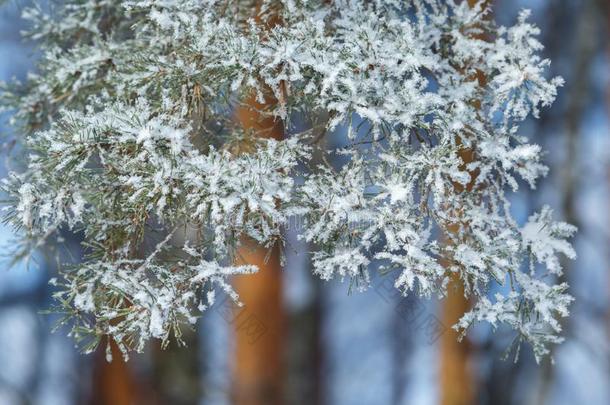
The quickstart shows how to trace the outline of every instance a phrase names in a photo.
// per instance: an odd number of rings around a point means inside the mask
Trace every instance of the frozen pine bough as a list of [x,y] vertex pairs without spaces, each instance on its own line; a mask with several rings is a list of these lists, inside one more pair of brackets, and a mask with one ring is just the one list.
[[[545,77],[549,61],[540,57],[539,29],[527,21],[528,11],[522,11],[513,27],[498,26],[482,4],[469,7],[465,1],[400,0],[269,0],[260,2],[220,0],[96,1],[61,1],[50,14],[35,8],[23,11],[31,29],[24,34],[39,44],[42,53],[37,70],[25,83],[3,84],[2,105],[9,110],[25,156],[21,167],[4,180],[3,187],[10,199],[5,216],[24,236],[18,255],[27,257],[33,249],[54,245],[69,232],[82,238],[84,260],[62,266],[55,296],[74,337],[90,352],[107,336],[115,340],[124,352],[141,350],[148,339],[180,338],[180,324],[194,323],[220,290],[239,300],[229,281],[232,275],[257,272],[256,266],[233,266],[241,241],[253,239],[266,248],[282,243],[283,231],[294,215],[302,219],[301,237],[312,245],[313,271],[323,279],[345,278],[365,290],[370,282],[369,264],[376,260],[402,293],[444,297],[452,279],[459,279],[474,305],[454,327],[464,332],[479,320],[514,329],[518,343],[528,342],[539,360],[560,340],[561,318],[566,317],[571,300],[565,284],[555,283],[562,271],[559,256],[576,257],[568,239],[576,228],[554,220],[547,206],[520,225],[512,218],[508,195],[524,185],[534,188],[536,180],[547,173],[539,148],[519,132],[520,122],[552,103],[562,79]],[[234,117],[238,108],[283,125],[287,138],[275,141],[258,132],[244,129]],[[347,131],[348,146],[329,148],[327,137],[337,129]]]

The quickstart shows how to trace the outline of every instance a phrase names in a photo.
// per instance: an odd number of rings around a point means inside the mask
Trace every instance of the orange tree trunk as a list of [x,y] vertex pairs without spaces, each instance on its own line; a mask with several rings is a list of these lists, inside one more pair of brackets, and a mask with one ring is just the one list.
[[445,405],[469,405],[475,403],[476,389],[474,375],[469,361],[471,346],[467,338],[458,341],[459,333],[450,327],[457,323],[462,315],[470,309],[471,302],[465,298],[463,284],[459,277],[453,275],[447,288],[447,294],[442,305],[441,323],[447,327],[440,340],[440,404]]
[[[233,403],[237,405],[273,405],[282,403],[284,325],[285,321],[282,303],[282,279],[278,245],[270,251],[250,240],[243,240],[237,256],[238,264],[253,264],[259,266],[259,272],[253,275],[235,276],[234,285],[244,306],[236,309],[233,321],[236,345],[233,369]],[[280,139],[284,136],[281,122],[264,116],[260,111],[273,104],[276,100],[270,100],[265,104],[259,104],[253,97],[248,99],[246,105],[237,109],[236,118],[246,131],[253,131],[256,136]]]
[[[440,404],[445,405],[466,405],[475,403],[476,395],[476,383],[474,373],[469,360],[472,347],[466,338],[458,343],[458,333],[450,327],[457,323],[462,315],[470,309],[471,303],[465,298],[463,284],[459,277],[453,275],[448,286],[447,296],[443,302],[441,319],[443,324],[447,326],[447,330],[442,336],[440,342]],[[465,165],[473,161],[474,157],[472,150],[463,150],[459,155]],[[481,74],[477,74],[475,79],[483,86],[487,79]],[[479,0],[468,0],[468,4],[473,7]],[[472,188],[472,184],[466,187],[466,192]],[[474,103],[478,109],[479,102],[475,100]],[[471,173],[473,179],[477,173]],[[457,232],[457,228],[450,232]]]
[[105,354],[105,348],[102,344],[96,354],[93,375],[94,380],[91,395],[90,405],[131,405],[136,403],[136,393],[134,377],[131,371],[114,342],[111,345],[113,357],[112,362],[107,362]]

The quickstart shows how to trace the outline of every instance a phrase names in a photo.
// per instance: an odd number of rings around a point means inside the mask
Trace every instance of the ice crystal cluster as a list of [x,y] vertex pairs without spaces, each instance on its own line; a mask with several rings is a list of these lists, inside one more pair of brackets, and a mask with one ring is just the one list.
[[[27,155],[22,169],[10,174],[2,184],[10,199],[6,217],[24,236],[24,250],[51,245],[71,232],[82,238],[83,260],[62,266],[55,297],[86,350],[93,350],[107,335],[125,351],[142,349],[149,337],[167,340],[211,305],[218,288],[239,300],[230,283],[231,275],[256,272],[256,266],[233,266],[241,242],[248,238],[267,248],[282,243],[284,229],[298,217],[300,236],[310,244],[313,271],[323,279],[345,278],[366,289],[373,261],[403,294],[443,297],[458,279],[474,305],[454,327],[463,332],[479,320],[516,331],[516,341],[530,343],[538,359],[548,353],[548,345],[560,342],[561,318],[568,315],[567,285],[554,282],[562,272],[558,255],[576,256],[567,240],[576,230],[569,224],[554,222],[547,206],[520,225],[511,216],[508,194],[546,174],[539,147],[519,133],[520,122],[552,103],[562,79],[545,77],[549,61],[540,57],[539,31],[522,11],[513,27],[497,26],[486,6],[448,0],[263,0],[159,0],[143,1],[87,0],[59,2],[47,11],[36,7],[23,11],[30,28],[25,34],[41,47],[38,69],[25,83],[3,84],[2,100]],[[287,136],[278,141],[240,124],[235,111],[251,108],[254,114],[282,125]],[[345,144],[334,148],[328,137],[337,130],[348,134]]]

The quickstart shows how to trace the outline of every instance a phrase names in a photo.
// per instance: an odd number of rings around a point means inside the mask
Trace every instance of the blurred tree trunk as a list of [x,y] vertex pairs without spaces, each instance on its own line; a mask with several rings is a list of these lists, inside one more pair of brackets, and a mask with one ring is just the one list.
[[254,275],[236,276],[233,284],[239,294],[244,306],[237,309],[232,323],[235,329],[235,348],[233,372],[233,404],[238,405],[274,405],[283,403],[283,376],[284,312],[282,306],[282,286],[278,247],[274,247],[272,253],[268,257],[268,251],[250,241],[244,241],[244,245],[240,250],[238,264],[256,264],[260,271]]
[[[274,405],[283,403],[283,366],[285,317],[282,300],[282,278],[279,254],[279,246],[274,246],[271,250],[257,245],[254,241],[244,239],[238,253],[237,264],[253,264],[259,266],[259,272],[253,275],[235,276],[233,284],[244,306],[236,309],[233,325],[235,329],[236,343],[233,373],[233,403],[237,405]],[[279,139],[283,138],[283,126],[280,121],[264,115],[263,111],[277,102],[269,96],[265,104],[258,103],[253,95],[236,112],[236,118],[246,132],[251,131],[255,136]]]
[[[453,273],[447,288],[447,295],[443,301],[442,306],[441,322],[447,329],[440,338],[440,405],[466,405],[473,404],[477,395],[475,376],[469,360],[473,348],[466,337],[460,343],[458,340],[459,334],[450,327],[457,323],[462,315],[470,309],[472,303],[465,297],[463,284],[458,275]],[[472,150],[464,150],[459,154],[464,166],[472,162],[474,157]],[[486,79],[482,74],[477,74],[476,79],[480,85],[485,85]],[[470,6],[477,4],[480,0],[467,0]],[[448,230],[453,233],[458,232],[457,224],[454,229]],[[466,187],[466,191],[472,190],[472,183]],[[471,173],[473,179],[476,174]],[[461,186],[456,184],[455,187],[460,188]],[[486,5],[490,1],[485,1]],[[479,104],[476,100],[474,104]]]
[[[457,323],[463,314],[471,308],[471,302],[465,297],[463,283],[457,274],[452,274],[447,289],[447,295],[442,303],[441,323],[448,329],[440,337],[440,405],[469,405],[475,403],[476,391],[476,385],[474,373],[469,362],[472,347],[467,337],[458,342],[459,333],[450,327]],[[472,153],[466,151],[460,155],[465,164],[472,161]],[[449,232],[458,233],[458,225]],[[449,261],[443,264],[448,268]]]
[[[572,22],[575,26],[572,44],[566,44],[572,48],[572,54],[568,86],[569,90],[565,92],[567,99],[563,125],[565,136],[565,156],[563,162],[559,187],[563,216],[566,222],[579,226],[579,217],[575,206],[577,191],[579,186],[578,175],[580,171],[580,132],[584,116],[591,101],[591,76],[590,72],[598,45],[598,36],[600,28],[598,23],[601,12],[601,3],[596,0],[586,0],[581,3],[581,8]],[[540,369],[540,382],[537,395],[536,402],[542,404],[547,402],[554,377],[554,368],[551,359],[554,354],[555,348],[551,346],[549,359],[543,362]],[[561,262],[564,272],[559,278],[558,282],[568,282],[572,261],[562,256]],[[561,323],[564,337],[569,334],[569,324],[567,318],[562,318]]]
[[148,391],[148,397],[142,398],[142,405],[170,404],[175,405],[193,405],[198,403],[202,395],[202,385],[201,352],[202,348],[196,331],[185,325],[182,329],[182,339],[185,344],[184,346],[172,343],[163,350],[161,342],[155,342],[152,351],[152,368],[150,378],[147,385]]
[[[287,319],[288,330],[286,344],[286,374],[285,405],[321,405],[323,401],[322,371],[323,355],[321,337],[321,329],[323,308],[321,280],[315,278],[312,271],[308,273],[313,291],[311,300],[299,310],[291,311]],[[310,270],[307,268],[298,268],[299,271],[304,270]]]
[[[404,308],[399,311],[394,311],[393,316],[393,323],[391,328],[392,354],[392,405],[399,405],[403,402],[408,386],[408,376],[405,369],[409,351],[413,349],[411,338],[411,333],[406,327],[400,315]],[[399,301],[398,306],[411,304],[407,302]]]
[[[602,6],[604,13],[606,17],[605,32],[606,37],[610,37],[610,0],[599,0],[603,2]],[[606,104],[608,117],[610,118],[610,81],[606,88]],[[608,337],[610,340],[610,307],[606,309],[606,323]],[[606,161],[606,170],[608,181],[608,185],[610,185],[610,162]],[[610,40],[606,44],[606,53],[610,59]],[[608,259],[610,255],[607,254]],[[610,285],[609,290],[610,292]]]
[[[237,264],[253,264],[259,267],[259,272],[253,275],[235,276],[233,284],[244,306],[236,309],[236,314],[232,323],[235,330],[235,346],[233,373],[233,405],[278,405],[284,403],[284,367],[285,319],[282,295],[282,279],[279,246],[275,245],[270,249],[259,246],[254,240],[244,239],[237,255]],[[244,103],[236,108],[236,118],[246,133],[251,133],[254,137],[281,139],[285,136],[282,121],[266,115],[265,111],[277,104],[277,100],[268,93],[263,104],[257,101],[253,93]],[[272,16],[268,16],[264,22],[258,17],[262,1],[258,0],[254,4],[253,14],[258,24],[271,28],[280,22]],[[244,145],[246,152],[250,145]]]
[[106,361],[105,347],[101,345],[95,355],[95,362],[93,374],[93,384],[91,392],[91,405],[132,405],[137,403],[136,398],[136,388],[133,374],[130,369],[128,363],[125,362],[116,344],[112,341],[111,346],[113,357],[113,362]]
[[472,369],[469,364],[471,346],[466,338],[462,342],[458,342],[458,333],[449,327],[455,324],[464,313],[470,309],[470,303],[464,296],[464,291],[461,280],[453,276],[448,289],[447,297],[443,301],[441,322],[448,327],[446,331],[442,336],[440,342],[440,359],[441,363],[440,372],[440,400],[442,405],[469,405],[475,403],[475,383]]

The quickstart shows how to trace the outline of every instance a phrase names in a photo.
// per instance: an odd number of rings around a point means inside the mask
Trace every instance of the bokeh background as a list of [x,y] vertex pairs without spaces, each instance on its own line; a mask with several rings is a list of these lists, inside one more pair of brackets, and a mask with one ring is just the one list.
[[[566,342],[553,350],[554,363],[537,364],[528,348],[523,349],[517,362],[502,357],[512,337],[501,330],[494,333],[484,327],[473,330],[466,342],[457,345],[451,330],[452,309],[466,303],[425,301],[397,296],[384,278],[374,279],[370,291],[350,293],[348,283],[322,283],[310,274],[307,257],[288,252],[288,261],[281,275],[282,301],[280,323],[276,324],[265,314],[238,311],[222,300],[200,320],[195,331],[186,333],[187,347],[172,345],[165,351],[153,342],[143,354],[133,355],[129,362],[106,363],[103,353],[81,356],[63,330],[51,333],[56,317],[40,313],[52,304],[48,279],[53,276],[55,266],[42,260],[32,268],[0,266],[0,405],[35,404],[247,404],[247,393],[236,400],[234,377],[245,370],[251,352],[280,351],[282,360],[281,373],[274,375],[271,389],[281,389],[284,404],[366,405],[371,404],[566,404],[610,405],[610,33],[610,0],[495,0],[494,17],[503,25],[513,24],[520,8],[532,9],[532,18],[541,28],[546,57],[552,58],[551,73],[565,77],[566,83],[553,107],[544,111],[540,119],[528,121],[521,130],[549,152],[544,158],[552,170],[534,192],[524,188],[513,199],[514,214],[520,221],[544,203],[549,203],[560,217],[578,226],[579,232],[574,241],[579,259],[566,264],[566,278],[576,299],[569,319],[564,323]],[[24,79],[36,60],[36,51],[20,39],[20,13],[26,2],[9,2],[0,8],[0,80]],[[8,251],[12,239],[11,230],[1,227],[0,232],[1,251]],[[281,334],[280,347],[260,347],[269,344],[265,336]],[[250,344],[236,352],[235,330]],[[300,243],[289,233],[295,251]],[[332,141],[341,142],[341,133]],[[8,162],[0,172],[6,174]]]

